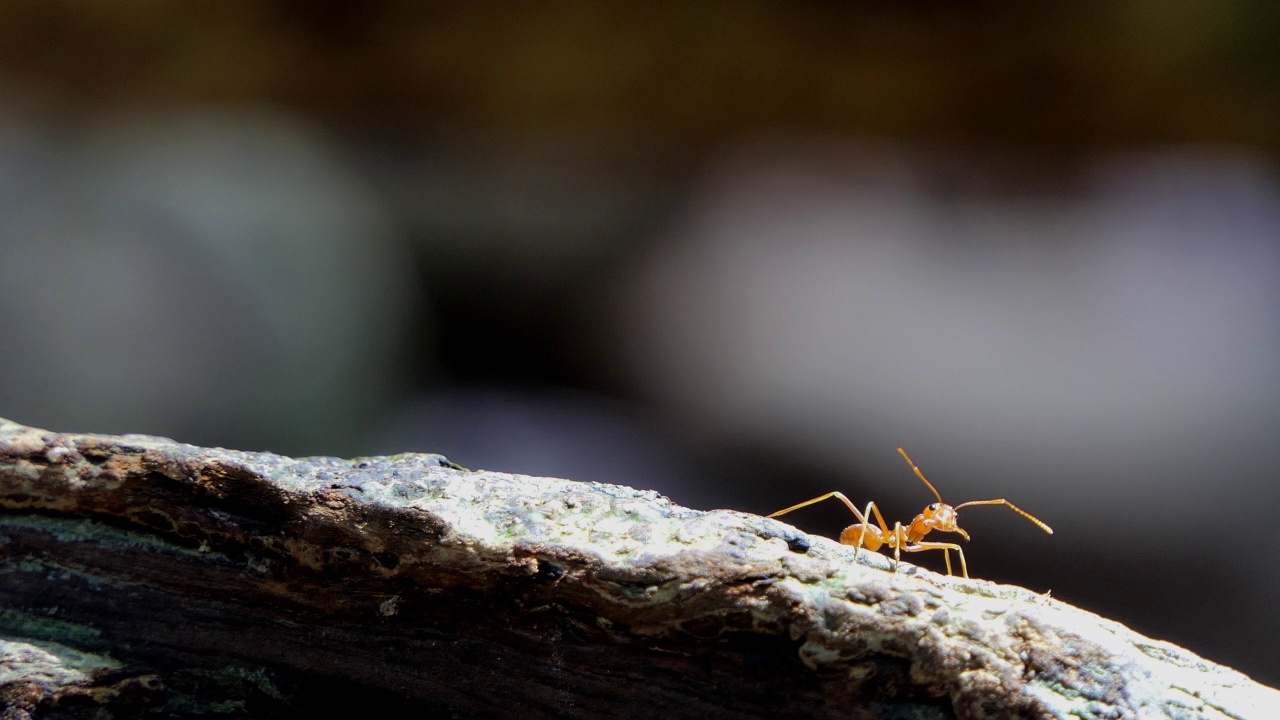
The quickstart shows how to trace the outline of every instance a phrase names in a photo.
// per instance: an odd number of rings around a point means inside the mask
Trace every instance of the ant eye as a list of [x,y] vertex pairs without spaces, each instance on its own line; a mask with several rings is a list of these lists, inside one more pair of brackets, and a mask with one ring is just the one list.
[[940,507],[938,503],[934,503],[929,505],[929,509],[933,511],[937,511]]

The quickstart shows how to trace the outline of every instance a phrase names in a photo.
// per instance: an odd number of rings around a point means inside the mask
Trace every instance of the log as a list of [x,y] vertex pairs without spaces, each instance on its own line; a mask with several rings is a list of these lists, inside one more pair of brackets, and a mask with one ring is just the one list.
[[431,453],[347,459],[303,458],[195,447],[156,437],[54,433],[0,421],[0,718],[183,716],[256,718],[356,714],[547,718],[1272,718],[1280,707],[1280,693],[1171,644],[1143,637],[1118,624],[1026,589],[937,574],[803,533],[780,521],[728,510],[699,511],[681,507],[652,492],[605,484],[467,470]]

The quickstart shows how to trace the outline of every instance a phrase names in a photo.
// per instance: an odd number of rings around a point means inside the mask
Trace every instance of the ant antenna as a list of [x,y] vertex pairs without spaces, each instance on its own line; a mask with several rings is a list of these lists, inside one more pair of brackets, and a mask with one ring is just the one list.
[[939,493],[933,485],[929,482],[915,463],[909,456],[903,447],[898,447],[897,450],[904,458],[913,470],[916,476],[933,492],[939,503],[943,503]]
[[[1048,534],[1053,534],[1053,530],[1045,523],[1029,513],[1019,508],[1007,500],[1003,499],[994,499],[990,500],[969,501],[953,507],[957,511],[967,506],[986,505],[1004,505],[1033,523]],[[933,492],[939,503],[944,503],[936,489],[925,477],[918,467],[911,459],[903,447],[897,447],[898,451],[912,468],[918,478]]]
[[967,506],[982,505],[1003,505],[1014,511],[1022,516],[1032,522],[1048,534],[1053,535],[1053,530],[1047,524],[1006,500],[1002,499],[994,499],[992,500],[970,501],[954,507],[957,511],[962,508]]

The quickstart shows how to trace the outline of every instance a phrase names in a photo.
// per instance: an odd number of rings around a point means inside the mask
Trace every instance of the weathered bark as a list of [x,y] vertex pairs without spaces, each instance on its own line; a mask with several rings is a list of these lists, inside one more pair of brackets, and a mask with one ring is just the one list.
[[357,459],[305,458],[199,448],[150,437],[53,434],[0,420],[0,696],[5,718],[130,716],[160,707],[167,716],[266,717],[413,711],[472,717],[1067,718],[1271,718],[1280,706],[1280,693],[1166,643],[1144,638],[1110,621],[1020,588],[940,576],[905,564],[894,574],[885,558],[805,535],[780,522],[733,511],[700,512],[680,507],[653,493],[611,485],[468,471],[432,454]]

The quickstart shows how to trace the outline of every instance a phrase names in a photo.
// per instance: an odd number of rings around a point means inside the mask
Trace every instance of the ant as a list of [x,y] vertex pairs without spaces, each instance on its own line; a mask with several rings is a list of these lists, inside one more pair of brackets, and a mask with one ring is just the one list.
[[[1027,519],[1050,535],[1054,531],[1045,523],[1002,498],[967,502],[954,506],[944,503],[936,489],[925,477],[903,448],[896,449],[911,467],[916,475],[937,498],[937,502],[929,505],[906,526],[897,521],[891,531],[874,501],[868,503],[865,512],[860,512],[840,491],[831,492],[773,513],[766,517],[773,518],[833,497],[842,501],[860,522],[844,528],[839,539],[840,543],[860,549],[865,548],[874,552],[886,545],[894,551],[894,571],[897,571],[901,552],[918,552],[930,550],[943,550],[948,574],[953,575],[949,552],[954,549],[959,557],[964,578],[969,579],[965,558],[961,547],[956,543],[926,542],[922,539],[933,530],[958,533],[968,542],[969,534],[958,526],[957,510],[965,507],[980,505],[1004,505]],[[872,525],[868,519],[873,513],[878,526]]]

